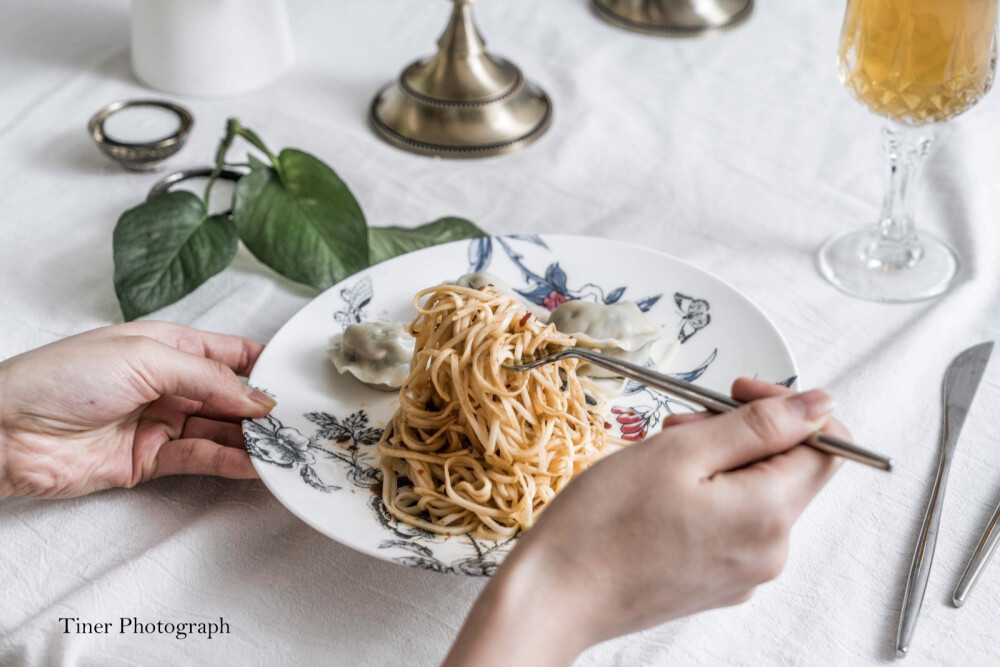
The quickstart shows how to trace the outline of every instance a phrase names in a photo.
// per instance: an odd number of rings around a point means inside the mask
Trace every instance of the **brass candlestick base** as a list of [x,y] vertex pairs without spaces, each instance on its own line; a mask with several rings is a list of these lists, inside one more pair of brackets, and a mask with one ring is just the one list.
[[751,14],[754,0],[593,0],[593,5],[598,15],[613,24],[637,32],[665,36],[701,35],[728,29],[740,24]]
[[412,152],[445,157],[480,157],[507,152],[526,145],[545,132],[551,119],[551,101],[540,88],[525,80],[520,70],[508,61],[488,54],[473,20],[470,4],[474,0],[453,0],[454,6],[450,20],[438,43],[439,49],[435,55],[408,65],[399,78],[381,89],[372,102],[368,118],[376,132],[389,143]]

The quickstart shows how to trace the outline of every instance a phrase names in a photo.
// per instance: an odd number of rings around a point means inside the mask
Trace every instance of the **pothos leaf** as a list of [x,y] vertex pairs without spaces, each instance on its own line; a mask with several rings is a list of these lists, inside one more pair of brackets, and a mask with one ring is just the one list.
[[250,155],[251,172],[239,180],[235,188],[234,218],[241,239],[256,257],[279,273],[297,282],[323,289],[368,266],[368,247],[367,228],[361,208],[345,184],[329,166],[311,155],[295,149],[284,149],[270,166]]
[[[487,236],[477,226],[461,218],[443,218],[416,228],[389,227],[368,229],[359,204],[335,171],[316,157],[295,149],[285,149],[276,157],[256,134],[231,118],[216,154],[216,163],[205,196],[223,167],[234,137],[242,137],[267,155],[270,165],[250,155],[250,173],[240,179],[234,190],[233,215],[207,215],[205,204],[190,192],[169,192],[123,213],[114,234],[115,286],[125,319],[134,319],[182,298],[232,261],[240,238],[258,259],[292,280],[323,289],[375,263],[408,252],[446,242]],[[375,429],[370,429],[358,437],[365,444]]]
[[237,251],[238,235],[232,219],[226,215],[208,215],[202,201],[189,191],[175,191],[158,196],[125,212],[120,216],[113,235],[114,286],[125,320],[130,321],[173,303],[191,292],[230,263]]
[[370,264],[376,264],[396,256],[424,248],[453,241],[486,237],[488,235],[470,221],[456,217],[445,217],[415,228],[393,227],[372,227],[368,229],[369,251]]

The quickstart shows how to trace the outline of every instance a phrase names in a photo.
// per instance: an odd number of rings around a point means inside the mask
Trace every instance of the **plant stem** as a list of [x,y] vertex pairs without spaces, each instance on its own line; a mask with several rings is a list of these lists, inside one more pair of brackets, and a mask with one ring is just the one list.
[[239,127],[239,123],[234,119],[229,119],[227,122],[225,135],[220,141],[216,151],[215,164],[204,191],[203,200],[205,206],[206,212],[208,212],[210,192],[219,175],[224,167],[225,157],[236,135],[236,131]]
[[243,126],[235,119],[230,119],[229,123],[235,134],[239,135],[264,153],[269,159],[277,170],[279,166],[277,158],[268,148],[255,132]]
[[224,160],[236,137],[240,136],[264,153],[280,175],[281,168],[277,158],[268,148],[256,133],[245,127],[235,118],[229,118],[226,124],[226,131],[217,148],[214,167],[204,191],[203,200],[207,212],[209,205],[209,200],[212,187],[225,167],[239,166],[250,167],[249,163],[240,163],[230,164]]

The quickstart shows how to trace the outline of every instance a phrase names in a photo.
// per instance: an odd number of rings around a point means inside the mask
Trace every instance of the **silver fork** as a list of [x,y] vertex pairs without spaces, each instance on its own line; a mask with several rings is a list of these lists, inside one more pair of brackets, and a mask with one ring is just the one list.
[[[546,354],[522,357],[517,363],[504,364],[505,368],[515,371],[525,371],[547,364],[570,358],[576,358],[596,365],[652,388],[698,404],[710,411],[718,413],[727,412],[739,407],[743,404],[730,397],[696,385],[593,350],[577,347],[568,347]],[[891,459],[825,433],[814,433],[804,443],[820,451],[855,461],[889,472],[892,467]]]

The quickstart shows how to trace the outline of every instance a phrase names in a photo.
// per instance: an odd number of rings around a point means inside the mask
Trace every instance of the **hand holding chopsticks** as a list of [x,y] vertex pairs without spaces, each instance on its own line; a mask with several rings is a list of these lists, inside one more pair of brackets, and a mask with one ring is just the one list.
[[[567,358],[577,358],[601,367],[645,385],[698,404],[713,412],[721,413],[733,410],[742,405],[739,401],[719,393],[629,362],[585,348],[569,347],[542,356],[523,358],[505,366],[510,370],[523,371]],[[825,433],[814,433],[804,443],[826,453],[839,456],[890,472],[892,465],[891,459]]]

